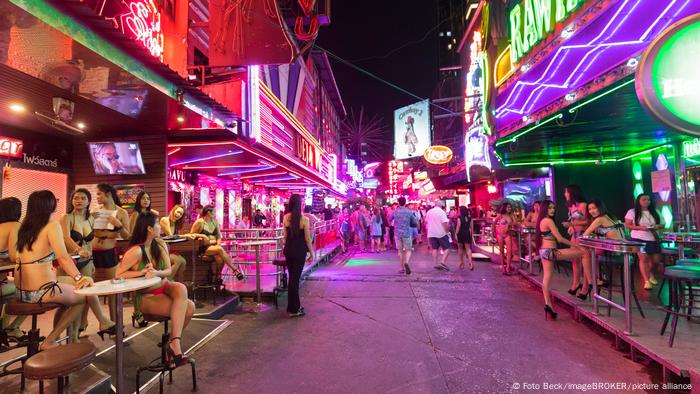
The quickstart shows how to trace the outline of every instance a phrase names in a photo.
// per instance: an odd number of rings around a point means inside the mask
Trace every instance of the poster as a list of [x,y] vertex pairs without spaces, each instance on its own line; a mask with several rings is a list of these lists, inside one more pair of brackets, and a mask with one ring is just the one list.
[[398,109],[394,111],[394,156],[396,160],[399,160],[416,157],[422,157],[426,149],[431,146],[431,137],[430,104],[429,100],[426,100]]
[[145,190],[145,184],[131,184],[129,185],[115,185],[116,192],[119,199],[121,203],[121,207],[125,209],[130,209],[134,207],[136,200],[137,195],[141,192]]

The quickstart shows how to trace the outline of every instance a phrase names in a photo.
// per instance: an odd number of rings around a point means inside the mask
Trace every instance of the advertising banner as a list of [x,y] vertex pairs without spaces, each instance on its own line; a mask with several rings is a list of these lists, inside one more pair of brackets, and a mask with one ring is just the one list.
[[424,152],[431,144],[431,122],[429,104],[429,100],[426,100],[398,109],[394,111],[394,156],[396,160],[399,160],[423,156]]

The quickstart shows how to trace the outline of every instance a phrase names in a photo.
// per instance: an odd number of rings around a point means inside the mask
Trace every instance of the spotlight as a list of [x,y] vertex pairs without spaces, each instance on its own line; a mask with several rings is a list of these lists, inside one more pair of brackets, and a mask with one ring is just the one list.
[[185,121],[185,117],[182,115],[178,115],[176,119],[178,123],[184,123]]
[[79,129],[84,130],[86,127],[85,123],[81,122],[78,122],[76,125]]
[[12,103],[9,107],[12,111],[17,113],[21,113],[26,111],[26,109],[23,105],[16,103]]

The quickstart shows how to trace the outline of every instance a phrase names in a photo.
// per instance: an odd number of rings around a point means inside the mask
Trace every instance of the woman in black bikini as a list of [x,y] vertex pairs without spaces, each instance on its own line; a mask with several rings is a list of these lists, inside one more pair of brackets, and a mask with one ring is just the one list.
[[[95,268],[95,277],[101,280],[114,278],[118,261],[118,253],[115,247],[117,238],[126,239],[130,239],[130,234],[129,230],[130,226],[128,214],[122,207],[115,189],[111,185],[105,184],[98,184],[96,197],[101,210],[116,211],[116,215],[112,216],[108,216],[107,220],[114,228],[110,230],[102,229],[94,229],[93,252],[93,261]],[[108,296],[109,301],[110,315],[115,320],[115,296]],[[93,216],[100,216],[96,211]]]
[[[91,193],[85,189],[81,188],[75,190],[70,197],[70,206],[67,214],[63,216],[61,222],[66,248],[71,255],[80,256],[75,265],[82,275],[90,278],[94,278],[95,268],[92,259],[92,241],[94,238],[94,219],[90,215],[89,208],[91,201]],[[77,340],[78,335],[86,329],[88,323],[87,318],[87,309],[84,309],[81,318],[74,322],[72,332]],[[57,276],[65,279],[65,283],[74,284],[72,278],[62,269],[58,267],[57,272]]]
[[[76,294],[74,290],[93,285],[92,278],[84,276],[79,272],[66,249],[60,224],[49,220],[56,208],[57,201],[52,192],[45,190],[34,192],[29,196],[26,216],[12,242],[17,241],[17,265],[15,275],[20,301],[31,303],[49,302],[62,304],[69,307],[56,323],[53,330],[46,338],[41,346],[42,350],[57,346],[58,335],[73,321],[79,316],[86,301],[98,319],[100,328],[97,335],[116,334],[116,325],[104,315],[96,296],[87,297]],[[58,282],[52,266],[55,261],[76,282],[75,286]]]
[[234,265],[229,254],[225,251],[221,245],[221,234],[219,226],[214,216],[214,207],[210,206],[205,206],[202,210],[200,218],[193,224],[190,232],[193,234],[202,234],[208,237],[209,245],[202,248],[203,252],[206,256],[213,256],[216,264],[214,282],[223,287],[223,282],[221,278],[221,271],[224,264],[230,267],[232,271],[238,280],[243,280],[244,276],[240,270]]
[[117,269],[117,276],[125,278],[151,277],[160,277],[161,281],[157,284],[138,293],[135,302],[140,304],[140,309],[143,313],[170,317],[172,323],[169,341],[166,349],[171,365],[180,366],[189,362],[188,357],[183,356],[180,340],[183,330],[191,320],[195,307],[193,302],[187,298],[187,289],[182,283],[170,281],[167,277],[171,276],[171,267],[166,245],[160,237],[160,228],[157,216],[152,211],[139,214],[135,222],[133,234],[130,243],[130,248],[125,254]]

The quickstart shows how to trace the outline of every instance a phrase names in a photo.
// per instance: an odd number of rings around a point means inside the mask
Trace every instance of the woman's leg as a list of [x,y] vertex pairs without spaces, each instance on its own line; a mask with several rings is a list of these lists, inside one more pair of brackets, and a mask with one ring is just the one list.
[[473,269],[473,261],[472,257],[471,244],[468,242],[464,244],[463,249],[464,247],[464,252],[466,255],[470,270]]
[[502,266],[506,266],[505,256],[505,252],[504,248],[505,244],[505,238],[500,235],[497,236],[497,241],[500,255],[501,259]]
[[639,265],[640,275],[641,273],[643,283],[646,284],[649,278],[648,275],[647,263],[648,255],[642,252],[638,253]]
[[287,258],[289,271],[288,284],[288,303],[287,312],[293,314],[298,313],[301,306],[299,294],[300,279],[304,264],[304,257],[294,256],[289,256],[293,258]]
[[458,249],[458,254],[459,268],[462,269],[463,269],[465,264],[464,261],[464,247],[462,243],[460,242],[457,243]]
[[[96,268],[94,277],[96,281],[106,280],[115,278],[116,272],[116,266],[111,268]],[[115,296],[107,296],[108,304],[109,305],[110,319],[115,322],[116,319],[116,300]]]
[[177,276],[177,273],[182,269],[183,271],[186,265],[186,259],[183,257],[179,255],[174,254],[170,254],[171,266],[171,278],[176,280]]
[[84,305],[86,297],[76,294],[74,286],[63,283],[58,283],[60,290],[56,289],[53,293],[49,290],[42,299],[43,302],[59,303],[68,307],[61,315],[55,323],[53,330],[47,335],[41,347],[44,350],[57,346],[56,342],[59,336],[80,314]]
[[592,276],[592,269],[590,255],[585,249],[580,249],[583,254],[581,259],[581,263],[583,271],[583,288],[584,292],[588,292],[588,287],[592,285],[593,281]]
[[650,257],[650,262],[649,267],[648,276],[650,280],[655,280],[654,270],[660,264],[662,256],[661,254],[655,253],[657,254],[652,254]]
[[578,258],[575,258],[571,260],[572,273],[572,281],[570,286],[569,289],[573,290],[579,286],[579,273],[580,269],[579,260]]
[[[166,285],[164,294],[151,296],[144,296],[142,302],[142,312],[163,316],[169,316],[171,320],[171,328],[170,339],[181,337],[184,328],[191,318],[193,311],[193,306],[187,298],[187,292],[186,288],[183,284],[176,282],[172,282]],[[180,341],[178,340],[170,342],[171,348],[175,354],[181,354],[182,352]]]
[[506,269],[509,273],[511,270],[511,265],[515,243],[512,236],[508,235],[506,238],[506,249],[507,247],[506,254],[507,260]]
[[542,259],[543,273],[543,294],[545,305],[552,307],[550,293],[551,281],[553,266],[553,262],[546,259]]

